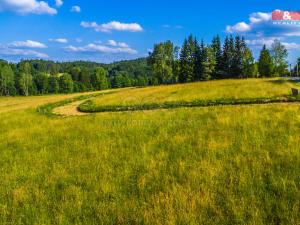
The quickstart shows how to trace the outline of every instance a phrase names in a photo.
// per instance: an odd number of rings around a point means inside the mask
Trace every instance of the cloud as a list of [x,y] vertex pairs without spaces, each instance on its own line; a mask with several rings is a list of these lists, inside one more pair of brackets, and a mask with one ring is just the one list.
[[245,32],[251,30],[251,26],[247,24],[244,22],[240,22],[233,26],[227,26],[226,28],[226,32],[231,33],[233,33],[238,32],[236,33]]
[[268,12],[258,12],[250,14],[248,23],[244,22],[240,22],[234,25],[228,25],[226,28],[226,32],[229,33],[249,34],[264,34],[264,36],[275,36],[273,35],[280,36],[300,36],[300,26],[296,24],[274,24],[272,21],[272,13]]
[[70,11],[76,13],[80,13],[81,12],[81,8],[78,6],[72,6]]
[[129,48],[129,45],[123,42],[117,42],[113,40],[109,40],[108,43],[108,45],[115,47],[128,48]]
[[116,21],[112,21],[108,23],[99,25],[95,22],[83,22],[85,21],[81,22],[81,26],[85,28],[93,28],[98,32],[103,32],[120,31],[139,32],[143,31],[143,30],[142,26],[137,23],[123,23]]
[[234,25],[230,26],[230,25],[226,27],[226,33],[235,33],[243,35],[247,40],[247,44],[255,51],[260,50],[265,44],[269,49],[273,43],[275,39],[279,40],[288,50],[295,51],[300,49],[300,45],[295,37],[300,37],[300,26],[296,24],[290,23],[292,24],[287,24],[273,23],[272,18],[272,13],[268,12],[258,12],[250,14],[248,23],[244,22],[240,22]]
[[229,33],[242,33],[250,31],[254,28],[260,24],[268,22],[270,22],[272,17],[271,13],[256,12],[251,14],[250,15],[249,19],[250,23],[248,24],[244,22],[240,22],[232,26],[228,25],[226,28],[226,32]]
[[280,40],[283,45],[289,50],[295,50],[300,48],[300,44],[294,43],[296,42],[292,42],[282,41],[285,39],[278,37],[265,37],[263,38],[250,40],[246,40],[247,45],[254,48],[262,48],[263,45],[266,45],[267,48],[270,48],[274,42],[276,40]]
[[137,54],[137,51],[131,48],[126,44],[126,46],[120,46],[117,42],[115,46],[110,46],[98,44],[89,44],[85,46],[78,47],[74,46],[71,45],[64,48],[66,52],[81,53],[108,53],[115,54],[122,53],[133,54]]
[[0,55],[5,56],[22,56],[38,58],[47,58],[50,57],[46,54],[32,50],[24,49],[20,49],[10,48],[2,46],[0,46]]
[[249,24],[252,25],[257,24],[259,23],[271,21],[272,16],[271,13],[260,12],[256,12],[251,14],[249,19],[251,23]]
[[40,42],[29,40],[25,41],[16,41],[9,44],[10,47],[25,48],[38,48],[43,49],[41,48],[46,48],[48,47],[44,44]]
[[49,39],[50,42],[64,43],[68,43],[68,40],[65,38],[58,38],[56,39]]
[[45,1],[29,0],[0,0],[0,11],[9,11],[17,13],[22,15],[29,14],[47,14],[52,15],[57,14],[57,10],[49,6]]
[[61,7],[63,5],[63,1],[61,0],[55,0],[55,3],[57,7]]

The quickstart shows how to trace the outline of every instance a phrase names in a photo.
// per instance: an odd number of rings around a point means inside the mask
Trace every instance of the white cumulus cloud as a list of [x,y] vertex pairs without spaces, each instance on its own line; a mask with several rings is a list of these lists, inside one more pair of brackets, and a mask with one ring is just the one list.
[[47,2],[43,1],[31,0],[0,0],[0,11],[9,11],[24,15],[25,14],[31,14],[29,13],[36,14],[47,14],[52,15],[57,14],[57,10],[49,6]]
[[43,49],[41,48],[46,48],[48,47],[44,44],[40,42],[29,40],[25,41],[16,41],[9,44],[10,47],[25,48],[38,48]]
[[232,26],[228,25],[226,28],[226,32],[231,33],[242,33],[250,31],[256,26],[262,23],[269,22],[270,22],[272,17],[271,13],[255,12],[257,13],[254,13],[250,14],[249,20],[250,22],[248,23],[244,22],[240,22]]
[[247,24],[244,22],[240,22],[233,26],[227,26],[226,28],[226,32],[231,33],[238,32],[236,33],[245,32],[251,30],[251,26]]
[[103,32],[120,31],[139,32],[143,31],[143,29],[141,25],[137,23],[123,23],[116,21],[112,21],[108,23],[100,24],[95,23],[97,22],[83,22],[85,21],[81,22],[81,26],[85,28],[93,28],[98,32]]
[[81,8],[78,6],[72,6],[70,11],[76,13],[80,13],[81,12]]

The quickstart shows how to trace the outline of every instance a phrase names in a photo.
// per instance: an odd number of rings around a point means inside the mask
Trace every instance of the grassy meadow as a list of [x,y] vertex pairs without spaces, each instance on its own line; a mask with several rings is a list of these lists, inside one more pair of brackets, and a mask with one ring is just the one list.
[[[150,224],[300,224],[300,104],[279,104],[193,108],[112,113],[97,113],[84,116],[60,117],[50,117],[35,110],[40,105],[68,99],[71,95],[21,98],[0,98],[0,224]],[[272,97],[290,94],[290,87],[297,84],[276,80],[256,79],[220,81],[129,90],[124,90],[92,99],[100,104],[137,104],[143,101],[160,101],[202,99],[233,97],[237,98]]]
[[229,99],[240,99],[263,98],[267,98],[291,95],[291,87],[300,87],[300,85],[283,79],[244,79],[242,80],[225,80],[201,82],[194,83],[152,87],[143,88],[142,91],[139,89],[129,89],[120,93],[116,93],[91,100],[96,105],[132,105],[150,103],[172,102],[177,101],[191,101],[199,99],[206,100]]
[[37,96],[21,97],[0,97],[0,114],[14,111],[18,111],[30,108],[32,108],[46,104],[52,103],[65,100],[71,98],[90,94],[92,93],[75,93],[77,94],[62,95],[64,94],[54,95]]

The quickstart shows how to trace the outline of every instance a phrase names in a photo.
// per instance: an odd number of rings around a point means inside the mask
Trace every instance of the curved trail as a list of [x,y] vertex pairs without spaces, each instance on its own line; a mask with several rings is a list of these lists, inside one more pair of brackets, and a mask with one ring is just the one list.
[[[102,112],[93,112],[95,113],[89,112],[82,112],[78,110],[78,106],[83,103],[87,101],[87,99],[83,100],[77,101],[75,101],[62,106],[55,107],[52,111],[53,114],[56,115],[65,117],[76,116],[84,116],[97,113],[104,113]],[[244,106],[263,105],[289,105],[291,104],[296,105],[298,104],[299,106],[299,102],[297,101],[295,102],[274,102],[259,104],[255,103],[251,104],[242,104],[234,105],[236,104],[226,105],[222,105],[225,106]],[[213,106],[199,106],[195,108],[208,107],[215,107]],[[138,111],[145,111],[143,110],[135,110]],[[159,109],[152,109],[155,110],[161,110]],[[218,106],[223,106],[221,105],[215,105]],[[121,112],[119,111],[114,111],[117,112]],[[177,108],[181,108],[183,107],[179,107]]]
[[72,103],[58,107],[53,109],[53,114],[61,116],[84,116],[89,114],[91,113],[88,113],[80,112],[77,108],[79,105],[86,101],[87,100],[83,100],[79,101],[73,102]]

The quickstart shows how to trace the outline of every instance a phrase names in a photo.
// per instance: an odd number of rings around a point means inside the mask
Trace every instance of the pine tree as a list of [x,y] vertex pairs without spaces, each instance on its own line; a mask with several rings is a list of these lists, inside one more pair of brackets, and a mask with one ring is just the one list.
[[235,51],[236,53],[235,48],[235,41],[233,37],[234,36],[230,36],[229,41],[229,53],[228,70],[228,76],[230,77],[234,77],[234,70],[233,72],[234,65],[234,61]]
[[236,36],[235,41],[235,46],[232,62],[232,75],[233,77],[237,77],[241,78],[242,77],[243,69],[243,59],[245,48],[246,47],[245,44],[244,40],[239,36]]
[[185,39],[180,56],[180,65],[181,67],[179,77],[179,82],[185,83],[186,82],[190,82],[194,81],[195,76],[194,72],[195,74],[195,43],[194,39],[192,35],[190,35],[188,39]]
[[273,68],[274,68],[272,60],[270,53],[270,52],[266,47],[266,45],[264,45],[262,50],[261,51],[258,64],[258,70],[261,77],[271,77],[273,73]]
[[216,62],[215,71],[214,69],[213,78],[216,79],[221,78],[222,74],[222,53],[221,40],[219,36],[218,35],[213,38],[211,47],[212,47]]
[[225,39],[224,45],[223,47],[222,64],[223,78],[235,77],[234,76],[234,70],[233,72],[234,66],[234,60],[236,52],[235,47],[235,42],[233,37],[232,36],[228,37],[228,35]]
[[194,66],[194,80],[198,81],[201,80],[203,73],[203,67],[202,63],[203,63],[205,59],[204,58],[204,51],[205,45],[204,47],[204,42],[202,39],[200,46],[197,40],[195,40],[195,57],[194,61],[195,65]]
[[204,48],[203,59],[202,65],[203,71],[201,76],[201,80],[210,80],[212,77],[214,70],[215,70],[216,62],[214,51],[211,47],[206,47]]

